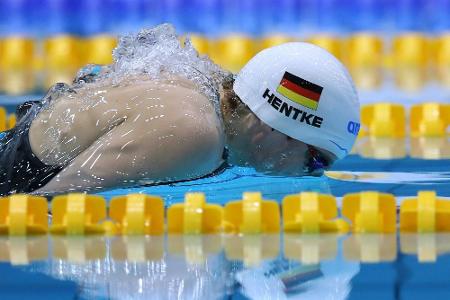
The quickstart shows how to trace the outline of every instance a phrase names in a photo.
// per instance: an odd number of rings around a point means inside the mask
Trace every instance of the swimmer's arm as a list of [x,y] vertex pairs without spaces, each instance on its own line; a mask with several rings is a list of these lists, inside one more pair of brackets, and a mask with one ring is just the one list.
[[208,126],[197,119],[175,120],[169,124],[179,124],[174,126],[167,126],[167,124],[151,124],[159,130],[140,131],[135,128],[149,128],[149,124],[137,124],[129,122],[125,122],[104,135],[78,156],[62,171],[45,186],[35,192],[39,194],[53,194],[74,191],[95,191],[104,188],[111,188],[126,185],[133,185],[133,181],[147,179],[164,182],[190,179],[208,175],[220,166],[224,142],[220,130],[213,126]]

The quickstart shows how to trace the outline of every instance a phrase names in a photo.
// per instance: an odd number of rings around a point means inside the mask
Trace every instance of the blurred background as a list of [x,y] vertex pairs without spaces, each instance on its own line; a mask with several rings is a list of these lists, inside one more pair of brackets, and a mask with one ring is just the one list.
[[[266,47],[293,40],[309,41],[327,49],[344,62],[349,69],[360,92],[362,102],[388,100],[417,101],[422,100],[449,101],[450,79],[450,0],[180,0],[0,0],[0,95],[25,95],[42,93],[56,82],[71,82],[78,68],[88,63],[109,64],[112,60],[111,53],[116,44],[119,35],[166,22],[174,23],[180,35],[189,35],[198,51],[211,57],[215,62],[236,73],[256,53]],[[11,97],[0,97],[0,103],[11,101]]]

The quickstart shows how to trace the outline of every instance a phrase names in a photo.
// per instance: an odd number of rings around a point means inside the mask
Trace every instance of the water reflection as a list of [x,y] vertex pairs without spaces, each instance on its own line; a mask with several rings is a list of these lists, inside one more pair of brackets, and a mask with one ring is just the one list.
[[417,138],[411,138],[410,145],[410,156],[414,158],[431,159],[450,159],[450,138],[446,137],[442,138],[436,137],[419,137]]
[[259,265],[264,260],[274,259],[279,256],[280,246],[280,235],[276,234],[269,234],[265,235],[226,235],[224,239],[225,254],[227,259],[233,261],[242,261],[245,267],[250,267]]
[[7,238],[3,237],[0,237],[0,261],[5,262],[9,262],[13,265],[26,265],[33,261],[46,260],[49,254],[48,247],[49,244],[47,236],[27,237],[17,236],[19,237],[11,237]]
[[284,234],[284,256],[290,260],[295,260],[305,264],[317,264],[324,260],[333,260],[337,255],[339,235],[333,234],[311,235],[289,234]]
[[67,261],[75,263],[82,263],[90,261],[97,260],[105,259],[106,255],[106,238],[98,236],[91,237],[75,236],[71,237],[61,236],[52,236],[51,239],[53,249],[52,254],[53,258]]
[[360,155],[365,158],[384,159],[397,159],[406,157],[407,153],[406,148],[406,139],[391,138],[387,138],[369,137],[368,138],[364,138],[359,141],[356,147],[356,152]]
[[396,234],[356,234],[348,237],[343,243],[343,251],[346,259],[353,261],[358,261],[366,263],[376,263],[389,261],[393,261],[396,259],[397,251],[397,245]]
[[208,255],[216,255],[220,253],[222,249],[222,236],[218,234],[213,235],[167,235],[167,252],[177,257],[184,258],[188,264],[195,265],[203,265],[206,263]]
[[136,299],[222,299],[238,295],[253,299],[285,299],[289,298],[340,299],[374,293],[394,298],[396,288],[410,284],[411,275],[422,283],[425,279],[418,270],[428,268],[439,281],[441,289],[450,286],[450,282],[439,280],[443,264],[433,263],[450,252],[450,234],[392,234],[388,235],[368,234],[341,236],[332,234],[322,235],[304,235],[296,234],[272,235],[219,235],[189,236],[185,235],[109,237],[100,236],[82,237],[48,236],[38,237],[4,237],[0,239],[0,261],[8,261],[26,271],[45,273],[57,279],[74,281],[78,286],[79,298]]
[[112,260],[121,261],[144,262],[149,261],[158,261],[164,258],[164,236],[119,236],[111,239],[110,242],[110,252]]
[[419,262],[436,262],[439,255],[447,254],[450,253],[450,234],[446,233],[438,234],[412,234],[406,233],[400,235],[400,243],[401,251],[406,254],[416,255]]
[[[218,299],[225,293],[228,273],[224,258],[220,253],[214,255],[207,255],[208,251],[204,251],[205,255],[190,255],[192,248],[202,249],[201,240],[214,243],[218,237],[199,237],[195,242],[188,236],[188,242],[181,236],[148,236],[144,237],[131,236],[127,237],[113,237],[105,239],[104,237],[57,237],[53,243],[55,251],[51,260],[41,271],[57,278],[75,281],[81,289],[81,297],[92,298],[123,299],[207,299]],[[219,242],[218,249],[219,253],[221,248]],[[201,258],[202,262],[198,263]]]
[[382,159],[400,159],[409,156],[413,158],[432,160],[446,159],[450,159],[450,139],[446,136],[441,137],[422,137],[400,138],[378,137],[366,137],[358,139],[356,144],[351,153],[358,154],[363,158]]

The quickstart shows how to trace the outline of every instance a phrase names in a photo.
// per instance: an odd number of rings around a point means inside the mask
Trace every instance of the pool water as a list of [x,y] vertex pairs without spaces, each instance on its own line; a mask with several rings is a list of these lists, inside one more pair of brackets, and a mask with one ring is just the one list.
[[[136,237],[130,236],[96,236],[74,237],[67,236],[0,237],[0,299],[255,299],[423,299],[450,299],[450,234],[330,235],[277,234],[273,235],[214,235],[192,236],[173,235]],[[182,201],[186,192],[204,191],[208,202],[223,204],[240,198],[245,191],[260,191],[266,199],[281,201],[284,196],[303,191],[313,191],[334,195],[340,204],[344,194],[371,190],[393,194],[399,204],[406,197],[415,196],[420,190],[434,190],[439,197],[450,198],[450,142],[448,138],[426,140],[402,139],[375,139],[361,138],[349,156],[338,162],[323,177],[304,177],[300,178],[268,176],[249,168],[231,167],[217,175],[196,180],[165,185],[108,190],[99,193],[107,199],[120,195],[137,192],[158,195],[164,198],[166,206]]]
[[167,185],[119,189],[99,193],[108,199],[114,196],[137,192],[160,195],[165,199],[168,205],[174,202],[182,202],[185,192],[204,192],[209,202],[224,204],[229,201],[239,199],[244,191],[261,191],[266,198],[281,201],[285,195],[305,191],[312,191],[323,193],[332,194],[337,197],[342,197],[345,193],[373,190],[391,193],[398,197],[415,196],[419,190],[434,189],[438,195],[445,195],[450,196],[450,159],[428,160],[405,157],[400,159],[384,160],[365,158],[353,153],[341,161],[337,162],[331,171],[327,172],[325,176],[319,177],[291,177],[269,176],[258,173],[251,168],[237,167],[228,168],[221,173],[213,177]]

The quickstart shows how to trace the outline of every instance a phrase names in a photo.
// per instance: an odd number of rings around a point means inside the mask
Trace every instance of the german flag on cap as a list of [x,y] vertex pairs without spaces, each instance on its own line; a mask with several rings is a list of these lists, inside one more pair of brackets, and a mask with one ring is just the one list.
[[286,71],[277,89],[277,92],[289,99],[301,105],[309,108],[315,110],[317,110],[321,94],[323,87],[317,85],[299,77]]

